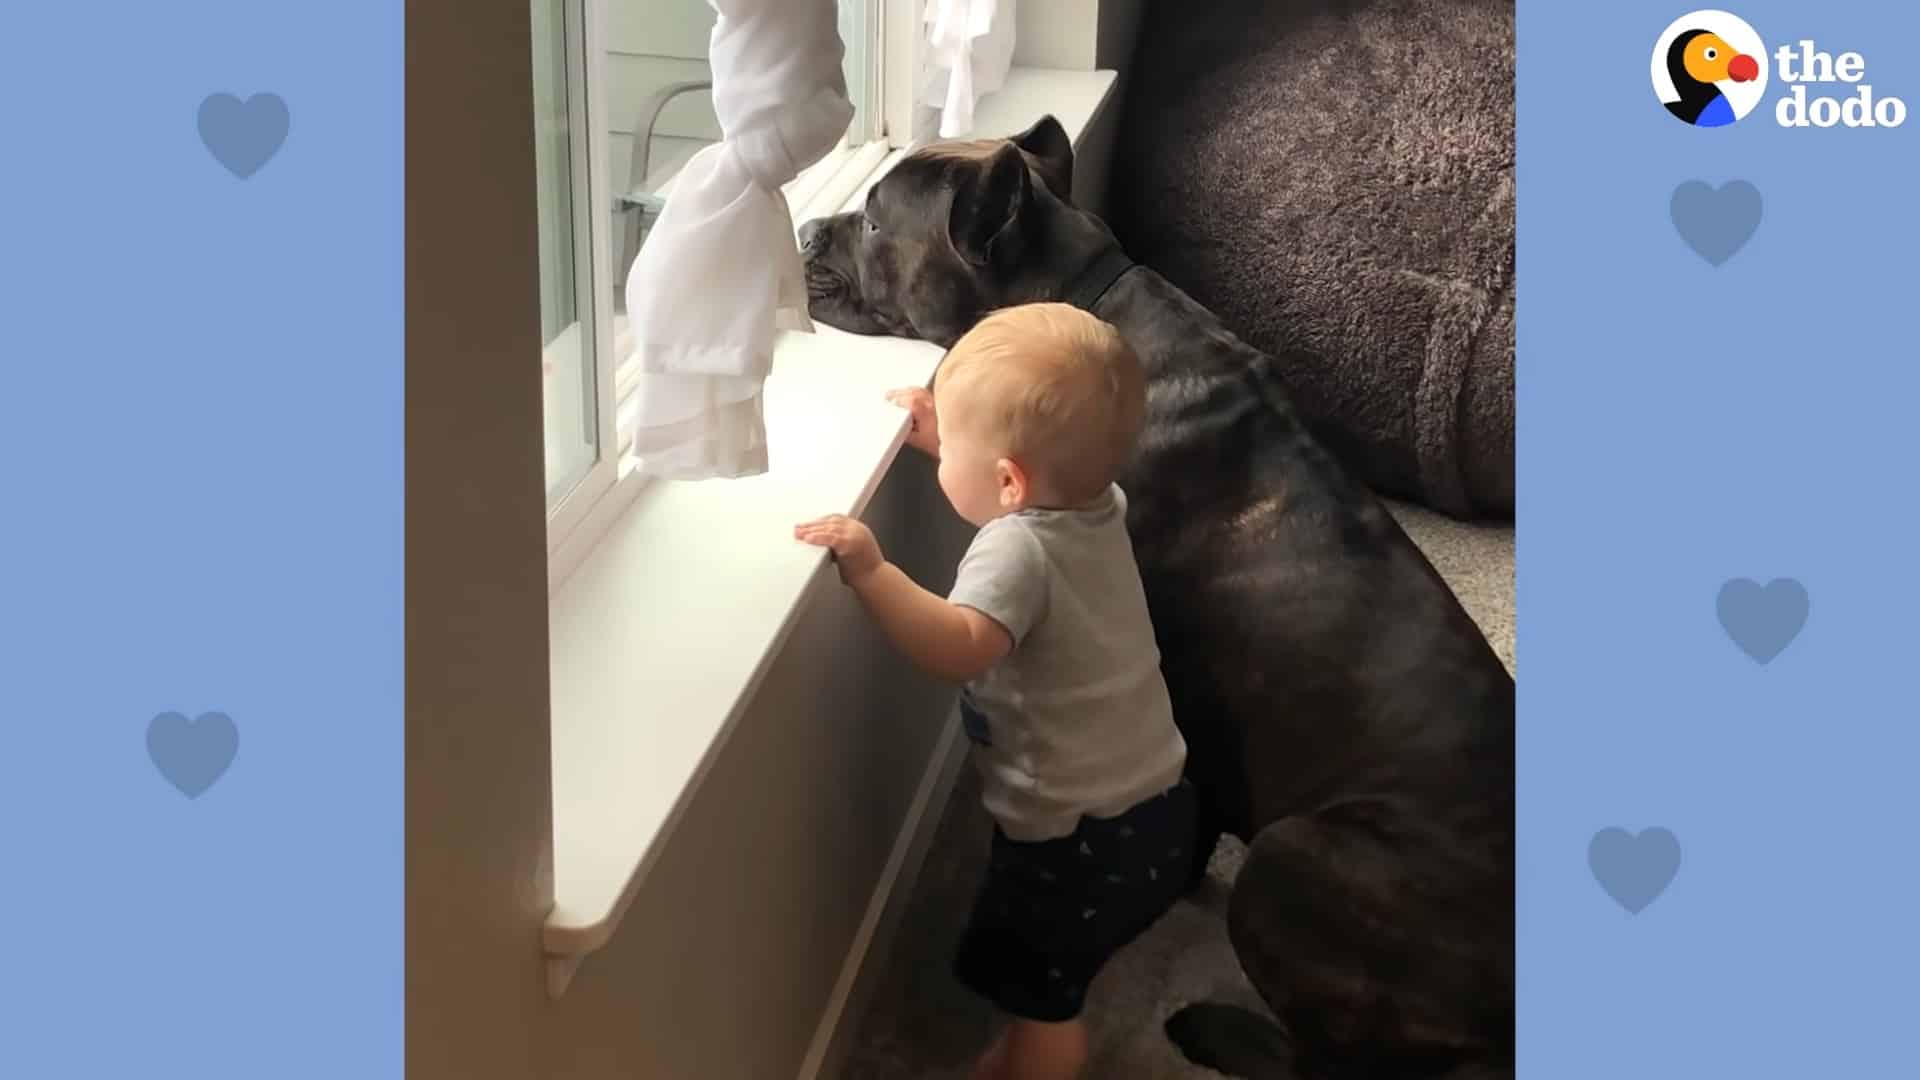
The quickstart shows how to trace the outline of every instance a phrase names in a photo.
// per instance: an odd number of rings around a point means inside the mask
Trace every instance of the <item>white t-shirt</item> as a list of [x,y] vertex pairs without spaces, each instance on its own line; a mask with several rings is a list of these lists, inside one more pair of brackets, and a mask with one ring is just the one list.
[[1089,506],[1071,510],[1027,510],[997,518],[980,529],[961,561],[949,601],[981,611],[1007,629],[1015,644],[1008,656],[964,689],[961,705],[983,780],[983,802],[1011,839],[1033,842],[1070,834],[1082,815],[1111,818],[1177,783],[1185,763],[1186,743],[1175,726],[1142,586],[1125,523],[1125,495],[1117,485]]

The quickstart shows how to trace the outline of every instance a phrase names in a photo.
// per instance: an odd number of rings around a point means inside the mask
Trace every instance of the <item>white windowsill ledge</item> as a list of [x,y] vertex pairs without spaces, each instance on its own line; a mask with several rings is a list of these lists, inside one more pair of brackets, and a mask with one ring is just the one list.
[[[554,904],[543,931],[550,994],[560,994],[583,956],[607,943],[657,853],[785,640],[816,577],[833,573],[824,553],[792,539],[793,524],[826,513],[862,514],[905,439],[906,413],[883,400],[886,389],[927,384],[942,352],[926,342],[846,334],[821,324],[816,333],[783,335],[764,394],[771,468],[760,477],[692,483],[653,481],[642,485],[550,597]],[[976,106],[976,132],[993,136],[1013,134],[1051,111],[1077,144],[1108,99],[1115,73],[1015,68],[1003,88]],[[859,206],[868,185],[863,183],[843,205]],[[875,179],[906,151],[894,151],[875,172]]]

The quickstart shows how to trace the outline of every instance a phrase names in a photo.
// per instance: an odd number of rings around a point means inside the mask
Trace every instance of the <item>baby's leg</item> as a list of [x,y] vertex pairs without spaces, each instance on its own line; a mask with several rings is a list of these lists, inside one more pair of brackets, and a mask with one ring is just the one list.
[[1078,1018],[1062,1022],[1048,1022],[1014,1018],[1004,1032],[1006,1053],[1000,1080],[1080,1080],[1088,1057],[1088,1035],[1084,1023]]
[[1009,1028],[1003,1026],[977,1061],[970,1075],[972,1080],[1001,1080],[1005,1077],[1009,1035]]

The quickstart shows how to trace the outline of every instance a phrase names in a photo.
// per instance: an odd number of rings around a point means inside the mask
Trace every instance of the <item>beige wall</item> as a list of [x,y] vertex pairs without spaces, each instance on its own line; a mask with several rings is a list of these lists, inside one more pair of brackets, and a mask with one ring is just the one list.
[[538,1077],[542,1062],[537,1021],[544,1007],[539,932],[551,895],[547,689],[545,545],[541,422],[540,341],[529,9],[525,4],[475,5],[462,0],[407,0],[405,12],[405,611],[406,1075],[414,1080]]
[[[407,20],[406,1046],[408,1080],[778,1080],[798,1074],[921,781],[930,773],[954,696],[894,656],[829,568],[816,581],[805,613],[608,947],[587,957],[563,998],[546,997],[540,931],[551,896],[544,519],[539,368],[525,360],[540,348],[528,8],[407,0]],[[890,555],[933,588],[948,585],[967,532],[940,499],[929,464],[906,453],[883,484],[867,516]],[[1081,183],[1103,189],[1105,179],[1088,163]]]
[[1018,0],[1013,63],[1022,66],[1076,70],[1095,69],[1094,36],[1085,30],[1092,24],[1100,4],[1099,0]]

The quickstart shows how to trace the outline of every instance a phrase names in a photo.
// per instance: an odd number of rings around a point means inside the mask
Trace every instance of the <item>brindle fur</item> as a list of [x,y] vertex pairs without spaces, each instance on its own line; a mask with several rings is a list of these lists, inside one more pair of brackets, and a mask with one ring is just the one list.
[[[1245,972],[1281,1022],[1222,1005],[1188,1005],[1166,1027],[1192,1060],[1247,1077],[1510,1078],[1513,1043],[1514,682],[1447,586],[1378,500],[1318,444],[1297,418],[1283,388],[1290,356],[1269,357],[1240,341],[1205,309],[1155,272],[1139,266],[1118,279],[1093,309],[1130,340],[1148,369],[1148,415],[1137,455],[1120,481],[1131,497],[1128,518],[1177,715],[1207,819],[1193,861],[1197,880],[1222,830],[1250,845],[1228,907],[1228,933]],[[1065,133],[1051,116],[1011,141],[918,151],[877,184],[864,211],[811,222],[803,231],[813,317],[849,332],[910,335],[947,347],[992,308],[1063,296],[1080,273],[1117,242],[1099,219],[1070,205],[1072,154]]]

